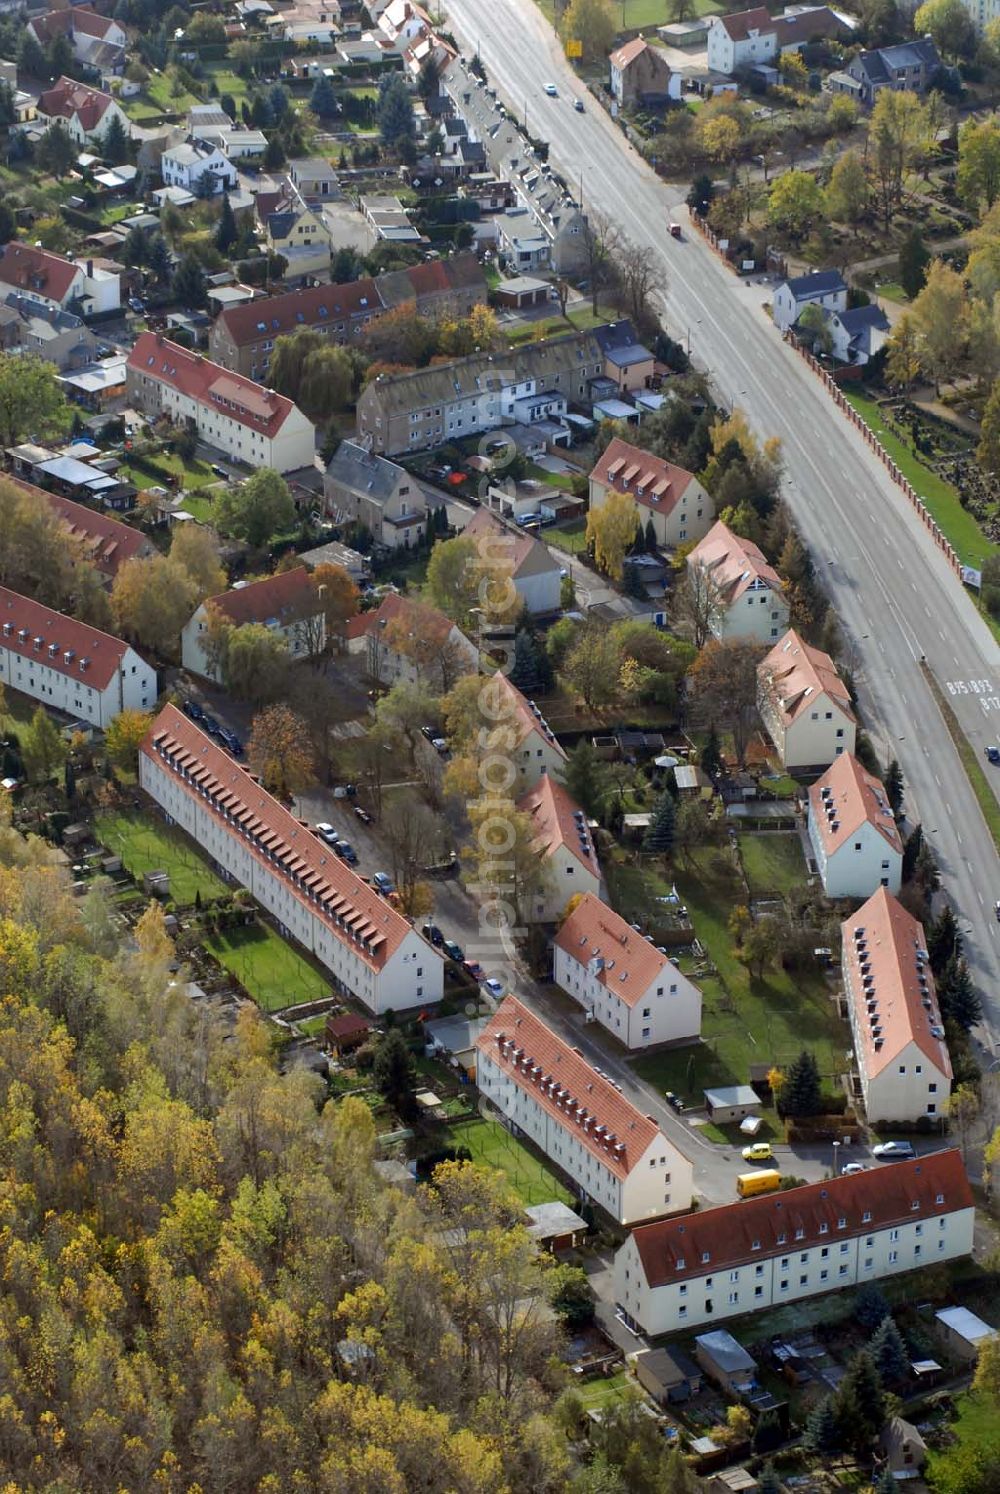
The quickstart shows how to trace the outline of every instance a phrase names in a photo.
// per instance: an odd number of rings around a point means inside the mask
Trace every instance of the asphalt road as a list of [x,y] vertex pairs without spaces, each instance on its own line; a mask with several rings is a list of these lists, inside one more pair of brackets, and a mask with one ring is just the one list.
[[[761,290],[738,281],[693,229],[677,242],[665,230],[672,212],[686,225],[685,187],[663,184],[575,77],[553,33],[531,0],[452,0],[448,19],[470,55],[478,50],[491,82],[534,135],[550,140],[552,161],[585,203],[615,218],[634,243],[649,245],[659,254],[669,283],[663,309],[669,329],[686,342],[726,403],[742,406],[760,437],[778,435],[783,442],[787,498],[812,548],[851,645],[851,658],[866,716],[883,756],[898,756],[907,780],[906,807],[911,821],[920,819],[936,851],[949,896],[961,917],[969,963],[986,1008],[983,1036],[990,1054],[1000,1052],[1000,929],[993,906],[1000,897],[1000,860],[952,743],[918,663],[924,654],[977,751],[1000,738],[1000,649],[951,571],[880,464],[760,309]],[[554,100],[543,91],[550,81],[559,88]],[[584,113],[572,109],[575,98],[584,100]]]

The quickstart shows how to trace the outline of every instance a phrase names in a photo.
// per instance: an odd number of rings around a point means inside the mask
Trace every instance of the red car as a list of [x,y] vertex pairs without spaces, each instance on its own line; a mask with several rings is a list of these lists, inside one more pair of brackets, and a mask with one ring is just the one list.
[[467,959],[462,962],[464,970],[474,979],[478,981],[482,976],[484,972],[479,962],[472,959]]

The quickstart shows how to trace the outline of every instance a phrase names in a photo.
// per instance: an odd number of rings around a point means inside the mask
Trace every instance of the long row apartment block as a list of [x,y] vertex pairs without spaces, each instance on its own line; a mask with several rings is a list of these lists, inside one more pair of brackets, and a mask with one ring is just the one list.
[[167,706],[157,717],[139,752],[139,783],[152,799],[209,855],[227,877],[243,886],[277,921],[282,932],[293,937],[326,968],[335,989],[349,992],[374,1014],[438,1002],[443,994],[443,959],[398,910],[367,883],[175,707]]

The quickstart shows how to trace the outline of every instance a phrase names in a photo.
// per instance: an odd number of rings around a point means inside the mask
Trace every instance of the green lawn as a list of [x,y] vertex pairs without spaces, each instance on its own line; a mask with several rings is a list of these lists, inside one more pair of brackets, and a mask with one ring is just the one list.
[[[619,0],[612,8],[616,24],[620,21],[622,31],[640,28],[651,28],[665,24],[674,19],[674,7],[670,0]],[[693,0],[689,13],[695,17],[721,12],[724,7],[715,0]],[[537,0],[539,7],[551,24],[554,15],[553,0]]]
[[160,451],[148,458],[138,456],[123,464],[120,470],[123,480],[132,482],[140,489],[164,484],[167,473],[177,477],[182,488],[195,489],[218,484],[221,480],[212,471],[209,464],[198,459],[186,462],[175,452]]
[[504,1171],[509,1184],[526,1207],[557,1200],[572,1206],[574,1199],[549,1169],[498,1123],[478,1117],[468,1122],[450,1127],[447,1138],[450,1145],[469,1149],[476,1164]]
[[203,494],[186,493],[183,498],[183,509],[191,514],[198,522],[208,525],[213,522],[214,512],[212,500],[210,496]]
[[[840,1073],[849,1043],[848,1029],[837,1016],[826,985],[819,972],[768,969],[760,980],[752,977],[735,956],[727,919],[741,896],[739,879],[726,851],[705,851],[697,855],[693,869],[678,868],[677,891],[689,910],[696,936],[717,968],[717,975],[697,978],[703,993],[702,1042],[691,1047],[648,1055],[636,1060],[636,1071],[656,1088],[678,1091],[686,1101],[700,1103],[704,1086],[747,1082],[750,1063],[785,1066],[805,1047],[812,1051],[827,1083]],[[644,899],[620,901],[621,892],[630,886],[613,872],[609,876],[613,904],[628,920],[648,918],[649,898],[667,886],[643,869]]]
[[885,427],[874,400],[845,388],[844,396],[872,430],[920,497],[964,564],[978,568],[995,548],[984,535],[974,519],[961,505],[957,490],[952,485],[929,470],[896,435]]
[[330,982],[291,945],[265,924],[227,930],[205,938],[205,947],[225,968],[231,972],[264,1010],[272,1012],[307,1002],[328,998],[331,994]]
[[739,837],[740,854],[753,898],[762,898],[770,895],[784,896],[805,884],[806,870],[801,840],[796,833],[761,832],[754,834],[744,834]]
[[95,829],[102,842],[110,851],[121,856],[124,865],[131,874],[140,879],[145,872],[165,870],[170,876],[170,898],[181,906],[193,904],[197,892],[205,899],[217,898],[227,892],[226,884],[219,878],[183,832],[162,822],[151,814],[121,811],[98,816]]
[[968,1392],[957,1400],[957,1418],[948,1428],[958,1442],[944,1451],[931,1451],[928,1468],[933,1482],[937,1473],[940,1479],[940,1487],[952,1490],[966,1487],[963,1476],[956,1477],[957,1470],[964,1467],[964,1458],[974,1450],[981,1456],[986,1466],[994,1465],[1000,1456],[1000,1432],[997,1427],[996,1409],[986,1397]]
[[623,1398],[627,1387],[638,1388],[635,1381],[625,1369],[611,1376],[595,1378],[574,1388],[579,1396],[585,1410],[600,1409]]
[[570,554],[580,554],[586,550],[586,522],[581,519],[562,525],[548,527],[545,531],[545,541],[551,546]]
[[887,281],[876,284],[876,294],[880,297],[901,305],[910,305],[910,299],[899,282]]

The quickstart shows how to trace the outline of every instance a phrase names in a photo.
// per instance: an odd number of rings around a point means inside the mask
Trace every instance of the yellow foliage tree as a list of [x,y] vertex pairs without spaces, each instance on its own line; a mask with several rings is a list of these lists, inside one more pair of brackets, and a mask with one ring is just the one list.
[[586,541],[593,546],[594,559],[599,569],[617,582],[622,579],[624,560],[635,539],[639,526],[639,520],[635,502],[629,494],[611,490],[600,507],[591,507],[587,515]]
[[124,770],[133,771],[137,769],[139,748],[152,722],[152,717],[149,713],[128,709],[119,713],[106,729],[105,744],[108,757],[114,765]]

